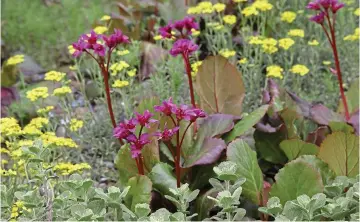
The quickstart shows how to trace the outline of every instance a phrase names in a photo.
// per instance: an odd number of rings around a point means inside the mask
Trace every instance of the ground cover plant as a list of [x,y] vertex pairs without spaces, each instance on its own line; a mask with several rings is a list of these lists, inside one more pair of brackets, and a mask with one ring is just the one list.
[[51,69],[29,78],[24,67],[30,57],[18,53],[2,61],[1,80],[1,216],[2,220],[141,221],[211,221],[273,220],[282,221],[359,220],[359,78],[358,43],[360,36],[357,26],[360,13],[357,1],[319,0],[306,1],[264,0],[192,1],[132,1],[120,0],[109,3],[113,12],[96,19],[93,27],[74,38],[66,47],[73,63],[66,69]]

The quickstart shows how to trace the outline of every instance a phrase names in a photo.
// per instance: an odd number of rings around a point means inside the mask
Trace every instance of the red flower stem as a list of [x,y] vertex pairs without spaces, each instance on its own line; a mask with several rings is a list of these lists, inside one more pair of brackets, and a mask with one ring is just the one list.
[[[181,152],[179,140],[180,134],[179,136],[179,131],[177,131],[176,137],[177,143],[176,152],[175,167],[177,182],[177,186],[179,189],[180,185],[180,177],[181,173],[180,162],[180,150]],[[178,123],[177,125],[179,125]]]
[[181,139],[180,143],[179,147],[180,145],[180,149],[181,149],[183,141],[185,137],[187,131],[192,123],[191,121],[186,128],[183,134]]
[[138,167],[139,171],[139,174],[144,175],[144,167],[142,159],[142,155],[140,153],[138,158],[139,162],[139,169]]
[[195,108],[196,108],[194,93],[193,84],[192,82],[191,69],[189,58],[187,53],[186,52],[182,54],[185,66],[186,71],[188,78],[189,85],[190,91],[191,103],[194,109]]

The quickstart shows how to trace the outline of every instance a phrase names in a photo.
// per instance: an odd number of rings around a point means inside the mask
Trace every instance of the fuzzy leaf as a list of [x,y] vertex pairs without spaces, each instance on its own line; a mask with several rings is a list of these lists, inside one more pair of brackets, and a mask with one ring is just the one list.
[[283,168],[279,170],[275,177],[276,183],[272,185],[270,193],[270,197],[278,197],[283,205],[288,201],[294,200],[299,196],[305,194],[311,196],[317,193],[321,193],[323,190],[323,184],[320,173],[314,168],[310,165],[302,160],[297,159],[290,162]]
[[319,151],[319,146],[318,148],[315,144],[309,143],[307,143],[299,139],[291,139],[289,140],[285,140],[280,143],[280,148],[282,149],[289,160],[290,161],[302,155],[317,155],[317,154]]
[[196,201],[195,207],[196,209],[196,213],[198,213],[197,217],[197,221],[200,221],[210,216],[210,210],[214,207],[216,203],[212,200],[207,197],[210,196],[214,198],[215,198],[218,192],[213,188],[212,188],[197,198]]
[[258,123],[263,116],[264,116],[268,109],[269,105],[263,105],[248,115],[242,118],[239,122],[235,124],[234,129],[225,137],[225,141],[226,143],[230,142],[236,138],[242,135],[250,129],[257,123]]
[[175,189],[176,187],[176,179],[174,175],[173,176],[172,168],[171,166],[165,163],[157,163],[153,168],[149,176],[153,183],[153,186],[163,194],[169,195],[173,195],[172,194],[169,190],[169,188]]
[[254,133],[255,144],[256,148],[259,152],[261,157],[267,161],[274,163],[285,163],[287,159],[285,155],[279,146],[280,142],[284,140],[286,138],[284,132],[281,128],[280,130],[274,133],[267,133],[256,130]]
[[261,200],[261,194],[263,187],[263,176],[260,168],[258,164],[257,159],[256,152],[251,149],[243,140],[238,139],[229,144],[227,151],[227,159],[232,161],[237,164],[238,168],[237,174],[241,177],[244,177],[246,180],[244,184],[242,185],[243,189],[244,196],[251,200],[253,203],[260,204]]
[[201,108],[205,109],[208,113],[219,113],[230,114],[240,116],[242,109],[242,104],[245,94],[245,90],[241,73],[237,70],[236,66],[232,65],[227,59],[221,56],[220,55],[207,57],[200,66],[196,78],[196,89],[201,100],[202,101]]
[[359,173],[359,137],[355,135],[351,134],[346,134],[342,132],[336,132],[327,136],[321,145],[318,157],[328,164],[330,168],[334,171],[337,176],[344,175],[344,176],[353,177],[357,176]]
[[128,193],[125,198],[125,202],[127,207],[128,207],[132,210],[131,211],[135,212],[135,206],[138,204],[145,203],[150,204],[151,197],[152,183],[150,179],[146,176],[142,175],[137,175],[137,176],[130,178],[127,185],[131,187]]

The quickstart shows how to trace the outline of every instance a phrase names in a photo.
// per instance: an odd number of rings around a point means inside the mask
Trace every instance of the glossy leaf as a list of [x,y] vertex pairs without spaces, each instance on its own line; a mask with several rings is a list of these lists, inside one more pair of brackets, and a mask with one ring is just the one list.
[[242,104],[245,94],[245,90],[241,73],[237,70],[236,66],[232,65],[227,59],[221,56],[220,55],[207,57],[200,66],[196,78],[196,90],[202,102],[201,107],[209,113],[219,113],[230,114],[240,116],[242,109]]
[[[354,112],[360,108],[359,101],[359,94],[360,96],[359,89],[359,78],[358,78],[354,80],[353,81],[348,90],[348,91],[345,92],[345,96],[346,96],[349,113],[353,113]],[[338,110],[339,113],[343,113],[344,115],[345,111],[344,108],[343,103],[340,98],[338,108]]]
[[244,196],[251,200],[254,203],[258,205],[261,203],[261,194],[263,187],[263,176],[257,160],[256,152],[251,149],[245,141],[238,139],[229,144],[227,151],[227,159],[232,161],[236,163],[238,167],[238,171],[237,172],[240,177],[244,177],[246,180],[244,184],[242,185],[243,191]]
[[329,168],[328,164],[327,164],[317,157],[313,155],[303,155],[298,158],[298,160],[305,162],[310,165],[317,170],[320,174],[324,185],[329,184],[329,182],[335,178],[335,173]]
[[317,155],[317,154],[319,151],[319,147],[314,144],[310,143],[307,143],[299,139],[293,139],[289,140],[285,140],[280,143],[280,147],[284,152],[287,157],[290,161],[302,155]]
[[280,129],[280,130],[274,133],[267,133],[256,130],[254,133],[255,144],[256,148],[260,154],[261,157],[267,161],[274,163],[285,163],[287,159],[285,155],[279,146],[280,142],[284,140],[286,137],[283,129]]
[[142,175],[137,175],[137,176],[130,178],[126,186],[130,186],[130,189],[125,197],[125,202],[127,207],[129,207],[134,213],[136,204],[143,203],[151,204],[150,203],[151,197],[152,183],[150,179],[146,176]]
[[344,122],[329,122],[329,126],[332,132],[335,132],[340,131],[345,133],[348,134],[354,133],[354,128],[346,123]]
[[337,176],[342,176],[354,177],[359,174],[359,137],[355,135],[351,134],[346,134],[342,132],[336,132],[327,136],[321,145],[318,157],[328,164],[331,169],[335,172]]
[[169,190],[169,188],[175,189],[176,187],[176,179],[173,173],[172,168],[171,166],[165,163],[157,163],[153,168],[149,176],[153,183],[154,188],[161,192],[162,194],[167,195],[172,195],[172,194]]

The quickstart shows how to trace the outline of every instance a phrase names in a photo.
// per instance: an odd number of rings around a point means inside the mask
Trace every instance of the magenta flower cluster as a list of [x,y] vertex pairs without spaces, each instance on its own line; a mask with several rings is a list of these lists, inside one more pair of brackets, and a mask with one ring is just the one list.
[[340,9],[345,6],[345,4],[340,2],[337,0],[314,0],[307,5],[307,8],[313,10],[320,11],[318,14],[311,17],[310,20],[319,24],[323,24],[326,15],[327,16],[328,15],[328,11],[331,10],[334,14]]
[[198,46],[190,40],[188,39],[189,35],[191,35],[192,30],[198,30],[199,26],[194,17],[188,17],[188,16],[184,18],[184,19],[176,21],[173,23],[169,22],[166,26],[159,28],[159,32],[162,37],[165,38],[173,38],[177,39],[169,53],[173,56],[176,56],[180,54],[186,54],[186,55],[190,54],[198,49]]
[[84,52],[90,53],[89,50],[93,50],[94,53],[101,57],[105,57],[106,50],[112,51],[118,44],[129,43],[129,38],[125,35],[119,30],[115,29],[113,34],[109,36],[108,36],[97,34],[93,31],[92,30],[90,34],[85,34],[81,35],[77,42],[73,43],[72,46],[74,47],[75,51],[73,54],[74,58],[79,56]]
[[[169,141],[179,130],[180,122],[183,120],[189,121],[189,124],[193,123],[199,118],[206,117],[206,113],[203,110],[195,108],[190,108],[186,105],[182,105],[178,106],[172,102],[171,97],[170,99],[163,101],[162,105],[156,106],[154,107],[154,111],[162,113],[164,116],[168,116],[173,119],[175,127],[170,129],[165,126],[164,130],[162,131],[151,134],[146,133],[142,133],[144,127],[149,128],[151,123],[159,122],[153,118],[152,120],[153,114],[147,110],[143,114],[135,113],[135,117],[129,120],[125,120],[125,121],[121,123],[114,129],[113,136],[117,138],[126,140],[130,145],[132,156],[133,158],[137,158],[141,153],[141,151],[145,145],[151,142],[150,138],[153,137],[157,139],[165,141]],[[141,127],[138,135],[135,135],[137,127]]]

